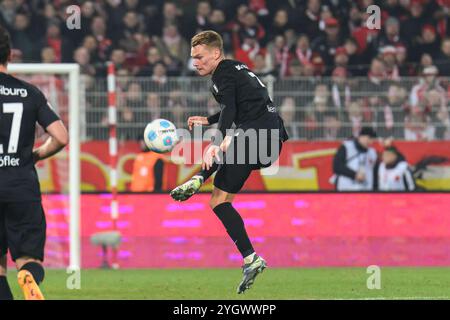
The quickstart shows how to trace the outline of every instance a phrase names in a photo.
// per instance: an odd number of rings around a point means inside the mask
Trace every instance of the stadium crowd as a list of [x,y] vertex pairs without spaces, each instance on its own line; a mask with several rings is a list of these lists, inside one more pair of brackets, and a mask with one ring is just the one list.
[[[447,78],[450,74],[450,1],[446,0],[272,0],[148,0],[98,0],[94,1],[2,0],[0,4],[0,24],[9,30],[13,44],[13,62],[39,62],[43,63],[74,62],[80,64],[82,73],[92,79],[105,76],[106,62],[111,60],[115,65],[119,76],[131,76],[122,87],[120,107],[120,120],[125,124],[162,115],[180,124],[187,118],[191,106],[211,106],[209,99],[189,98],[182,92],[192,92],[195,81],[188,89],[173,84],[172,77],[196,76],[190,59],[190,38],[199,31],[213,29],[222,35],[227,56],[244,62],[264,81],[274,81],[274,98],[294,138],[338,139],[356,133],[365,124],[375,125],[380,135],[413,140],[450,139],[450,122],[448,100],[450,86]],[[381,7],[381,29],[368,29],[366,22],[371,16],[365,11],[372,3]],[[69,29],[66,24],[68,15],[66,8],[74,4],[79,5],[81,14],[80,29]],[[89,121],[101,124],[105,122],[105,116],[93,111]],[[87,90],[98,90],[98,81],[88,81]],[[87,100],[88,107],[100,103],[95,99]],[[145,85],[136,77],[144,77],[149,84]],[[125,138],[130,138],[135,133],[126,131]]]

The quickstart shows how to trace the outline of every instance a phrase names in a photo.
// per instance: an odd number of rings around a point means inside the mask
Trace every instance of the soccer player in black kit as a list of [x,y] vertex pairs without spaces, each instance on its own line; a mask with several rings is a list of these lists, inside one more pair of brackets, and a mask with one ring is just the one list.
[[[265,269],[266,263],[264,259],[256,254],[248,236],[241,216],[232,205],[233,199],[242,187],[252,171],[270,166],[278,158],[283,143],[288,137],[282,120],[279,116],[265,86],[249,68],[239,61],[224,59],[223,44],[221,36],[213,31],[203,31],[192,38],[191,45],[191,55],[193,59],[193,65],[201,76],[212,75],[212,92],[221,109],[218,113],[209,117],[196,116],[188,118],[188,125],[191,130],[193,125],[210,125],[218,122],[218,133],[203,155],[202,171],[180,186],[171,191],[171,195],[175,200],[182,201],[186,200],[199,190],[202,184],[216,171],[213,191],[209,205],[223,224],[227,232],[244,258],[243,278],[237,289],[238,294],[242,293],[252,285],[257,275]],[[265,149],[270,155],[270,161],[262,161],[259,156],[259,148]],[[251,131],[259,132],[255,140],[249,134],[246,138],[246,133]],[[238,130],[229,135],[233,122]],[[256,144],[258,157],[256,161],[251,161],[255,153]],[[242,156],[245,152],[243,162],[236,159]],[[226,159],[222,156],[224,151]]]
[[[18,271],[18,281],[26,300],[40,300],[44,299],[39,287],[44,278],[44,269],[42,265],[44,257],[44,248],[46,237],[46,221],[41,202],[40,188],[37,173],[34,165],[37,161],[50,157],[62,149],[68,142],[68,135],[65,126],[50,106],[41,91],[32,85],[7,74],[7,64],[11,53],[8,33],[0,25],[0,300],[12,300],[13,296],[6,277],[8,249]],[[33,149],[35,137],[35,130],[36,122],[43,127],[50,136],[39,148]]]

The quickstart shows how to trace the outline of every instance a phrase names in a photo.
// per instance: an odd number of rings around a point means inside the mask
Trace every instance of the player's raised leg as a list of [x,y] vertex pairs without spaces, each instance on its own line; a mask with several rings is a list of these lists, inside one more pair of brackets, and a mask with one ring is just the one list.
[[16,264],[18,272],[18,282],[23,292],[25,300],[44,300],[44,297],[39,287],[43,280],[44,280],[45,272],[41,261],[39,260],[28,257],[23,257],[16,260]]
[[202,185],[218,168],[218,164],[214,163],[211,168],[202,170],[191,178],[186,182],[172,190],[170,194],[173,199],[179,201],[184,201],[188,199],[193,195],[198,192]]
[[246,290],[254,283],[256,276],[266,268],[266,264],[265,260],[257,255],[248,236],[243,219],[233,206],[232,204],[235,194],[232,194],[215,187],[211,196],[210,205],[214,212],[221,221],[230,237],[233,241],[244,259],[243,272],[243,278],[237,289],[237,293],[241,294]]

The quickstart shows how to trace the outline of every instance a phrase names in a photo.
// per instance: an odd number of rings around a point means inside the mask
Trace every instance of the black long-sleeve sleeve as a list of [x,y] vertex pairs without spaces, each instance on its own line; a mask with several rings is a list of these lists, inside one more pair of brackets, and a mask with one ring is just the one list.
[[346,150],[344,146],[340,146],[333,160],[333,170],[336,175],[340,175],[345,176],[354,180],[356,176],[356,172],[347,167],[346,154]]
[[220,117],[221,111],[220,111],[215,114],[208,117],[207,118],[209,125],[214,124],[218,122]]

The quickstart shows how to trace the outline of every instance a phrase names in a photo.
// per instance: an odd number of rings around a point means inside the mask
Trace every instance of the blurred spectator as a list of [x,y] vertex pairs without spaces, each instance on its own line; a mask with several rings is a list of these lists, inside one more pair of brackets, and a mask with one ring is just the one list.
[[378,34],[377,38],[374,38],[370,45],[370,50],[372,57],[378,55],[379,49],[380,48],[388,46],[392,46],[396,47],[402,45],[408,48],[408,44],[403,38],[400,34],[400,23],[398,19],[394,17],[389,17],[384,24],[384,28],[382,28],[382,32]]
[[117,45],[118,47],[122,48],[128,52],[136,51],[136,40],[134,37],[135,34],[143,31],[143,27],[140,21],[137,13],[133,11],[129,11],[124,15],[123,19],[120,32],[116,33],[113,40]]
[[106,32],[106,27],[105,18],[98,16],[93,18],[91,26],[91,33],[97,41],[98,45],[98,57],[102,62],[106,62],[113,48],[113,44],[111,40],[107,37]]
[[165,1],[163,7],[163,19],[161,28],[168,25],[175,25],[180,26],[181,24],[182,12],[177,7],[175,3],[170,1]]
[[369,191],[374,190],[375,184],[375,178],[374,174],[377,157],[376,151],[371,146],[376,135],[375,131],[369,127],[363,127],[358,135],[358,137],[344,142],[338,149],[333,160],[333,169],[334,175],[331,180],[336,186],[336,191]]
[[426,68],[434,65],[433,59],[431,55],[427,53],[423,53],[420,59],[420,62],[418,66],[418,70],[415,72],[419,75],[422,74],[423,70]]
[[157,62],[154,67],[152,77],[151,75],[150,91],[155,92],[169,92],[171,88],[170,89],[169,84],[167,76],[167,70],[165,66],[162,62]]
[[242,62],[247,65],[252,70],[254,66],[253,61],[258,54],[265,54],[265,50],[262,50],[261,46],[254,36],[246,35],[243,40],[241,47],[237,48],[235,51],[235,55],[236,59]]
[[303,75],[303,69],[301,64],[298,59],[294,59],[290,60],[288,68],[288,76],[293,77],[299,77]]
[[119,118],[123,128],[123,130],[119,130],[119,136],[124,139],[134,139],[139,136],[141,129],[144,124],[143,120],[145,119],[145,103],[143,98],[143,94],[141,85],[137,82],[129,82],[124,92],[124,98],[123,103],[119,109],[120,111],[120,118]]
[[163,35],[161,39],[156,41],[156,44],[163,56],[169,56],[173,59],[180,61],[184,65],[188,61],[190,54],[190,44],[179,34],[178,29],[176,25],[168,25],[163,28]]
[[277,10],[274,15],[273,22],[270,30],[271,30],[269,37],[270,40],[274,39],[277,35],[284,35],[287,30],[292,28],[292,26],[290,22],[289,21],[289,15],[286,9],[282,8],[282,9]]
[[300,33],[300,32],[308,34],[309,39],[315,39],[322,33],[319,26],[321,9],[321,0],[307,0],[307,4],[305,10],[298,20],[297,28],[298,26],[297,32]]
[[116,72],[118,72],[121,70],[128,70],[126,63],[126,55],[124,50],[122,49],[114,49],[111,54],[110,60],[115,66]]
[[44,63],[53,63],[57,62],[54,50],[52,47],[44,47],[41,51],[41,62]]
[[402,45],[398,45],[396,48],[396,60],[399,72],[400,77],[416,76],[416,72],[415,69],[413,65],[407,62],[407,51],[406,47]]
[[404,136],[405,140],[419,141],[428,140],[433,140],[435,136],[435,128],[430,125],[430,119],[428,115],[421,110],[419,106],[415,106],[409,108],[407,113],[405,117]]
[[312,51],[310,47],[309,37],[305,34],[301,34],[298,38],[296,42],[296,45],[294,49],[294,55],[298,60],[303,65],[311,64],[312,56]]
[[334,108],[334,110],[340,113],[344,111],[349,104],[352,99],[351,94],[351,90],[349,85],[347,82],[347,72],[345,68],[341,67],[336,67],[333,72],[332,75],[331,96]]
[[324,134],[324,123],[325,117],[329,111],[330,101],[329,102],[330,94],[327,85],[323,84],[316,85],[314,92],[314,98],[312,104],[308,108],[305,115],[306,137],[309,139],[322,138]]
[[98,63],[100,60],[98,54],[98,44],[96,39],[92,35],[88,35],[83,39],[82,46],[88,50],[90,55],[90,59],[91,63]]
[[264,81],[263,79],[268,76],[271,76],[274,80],[274,72],[270,66],[270,61],[268,57],[268,55],[264,55],[260,53],[258,53],[253,60],[253,71],[258,77]]
[[345,47],[343,46],[341,47],[336,48],[334,59],[334,66],[337,67],[344,68],[346,71],[348,67],[349,58]]
[[436,56],[440,49],[440,41],[436,33],[435,27],[429,24],[423,26],[421,33],[421,37],[417,41],[417,47],[412,51],[416,52],[419,57],[426,53],[432,56]]
[[258,45],[262,44],[262,41],[266,34],[264,29],[258,21],[257,16],[253,11],[247,11],[244,18],[243,23],[239,31],[239,39],[242,44],[244,39],[251,38],[255,39],[258,43]]
[[338,20],[332,17],[324,21],[325,25],[325,34],[315,38],[311,45],[312,49],[320,54],[326,66],[333,66],[333,57],[335,53],[336,48],[343,45],[343,40],[340,34],[340,29]]
[[348,58],[347,68],[350,75],[355,76],[362,76],[367,74],[367,67],[365,64],[364,57],[358,53],[359,50],[357,41],[353,38],[347,38],[344,43],[344,47],[346,51]]
[[54,20],[48,22],[47,28],[46,35],[43,46],[50,46],[54,49],[55,55],[55,62],[66,62],[71,61],[71,55],[73,51],[73,45],[71,41],[65,37],[61,35],[60,24],[59,20]]
[[381,48],[381,56],[384,63],[385,76],[387,80],[398,81],[400,80],[400,71],[397,65],[396,57],[397,51],[397,49],[393,46],[387,46]]
[[[409,11],[409,18],[402,22],[402,32],[405,39],[409,39],[410,43],[412,47],[416,47],[421,41],[422,28],[429,18],[424,13],[424,7],[421,0],[411,0],[408,7]],[[415,54],[415,50],[412,50],[411,57],[414,61],[418,61],[422,53]]]
[[348,128],[345,128],[347,133],[346,136],[350,136],[357,137],[362,127],[364,119],[363,118],[363,112],[360,100],[359,99],[353,101],[348,104],[347,111],[347,122],[349,126]]
[[376,109],[377,114],[375,116],[377,124],[377,131],[381,137],[398,137],[402,136],[402,130],[401,126],[403,121],[403,112],[407,98],[407,93],[405,89],[398,84],[393,83],[389,87],[387,94],[386,101],[385,105],[381,107]]
[[435,138],[436,128],[431,125],[432,120],[437,121],[438,131],[438,135],[442,138],[450,128],[447,104],[446,91],[441,87],[437,78],[438,70],[435,66],[428,66],[423,71],[423,81],[412,88],[409,99],[409,106],[405,109],[406,113],[405,123],[405,138],[409,140],[430,140]]
[[96,75],[96,71],[94,67],[90,64],[90,54],[88,50],[84,47],[80,47],[75,50],[73,58],[75,62],[76,63],[80,65],[80,73],[85,75],[94,76]]
[[231,34],[229,29],[227,26],[226,21],[226,17],[224,11],[218,9],[214,9],[211,14],[208,18],[208,24],[210,29],[215,31],[222,35],[224,47],[224,50],[228,52],[232,50],[232,43]]
[[439,70],[439,73],[443,76],[450,76],[450,38],[445,38],[442,42],[440,49],[440,51],[436,56],[435,62]]
[[293,139],[298,138],[297,126],[293,123],[297,121],[296,116],[296,106],[295,99],[292,97],[285,97],[282,102],[279,109],[280,115],[282,117],[289,135],[289,136],[295,138]]
[[148,111],[148,112],[145,113],[145,122],[150,122],[155,119],[162,118],[168,118],[168,116],[167,115],[162,113],[161,99],[160,98],[158,94],[154,92],[151,92],[147,94],[146,103],[146,107]]
[[8,31],[12,31],[14,29],[16,14],[17,6],[14,0],[3,0],[0,4],[0,25],[4,26]]
[[185,17],[185,21],[183,27],[184,36],[188,39],[192,38],[195,34],[205,30],[209,29],[208,17],[210,17],[212,9],[209,0],[200,0],[197,4],[196,13],[195,11],[195,16],[191,17],[192,16]]
[[296,106],[295,99],[292,97],[285,97],[282,102],[280,108],[280,112],[285,124],[290,125],[291,123],[296,121]]
[[386,89],[386,73],[385,68],[384,61],[378,58],[374,58],[371,63],[370,68],[368,74],[368,80],[361,83],[359,91],[366,97],[373,100],[372,104],[376,104],[379,99],[380,93]]
[[288,65],[291,58],[291,54],[288,46],[285,39],[281,34],[275,38],[273,43],[269,45],[268,49],[271,59],[271,64],[277,72],[278,77],[283,77],[287,76],[288,72]]
[[167,109],[170,113],[169,119],[171,119],[177,127],[181,127],[185,122],[186,118],[187,106],[187,102],[185,96],[183,96],[181,91],[177,90],[172,90],[169,94],[167,105]]
[[342,128],[342,126],[337,112],[333,111],[330,111],[325,114],[324,118],[323,131],[322,139],[334,141],[332,140],[338,140],[343,137]]
[[30,62],[34,62],[38,61],[40,52],[40,48],[38,43],[39,38],[36,38],[35,30],[30,29],[30,19],[25,13],[19,13],[15,15],[13,27],[14,32],[12,32],[12,43],[14,48],[20,50],[23,56],[23,59]]
[[382,10],[384,11],[389,15],[387,16],[392,16],[401,18],[405,18],[408,14],[407,10],[402,6],[400,5],[399,0],[387,0],[383,2]]
[[153,70],[156,63],[163,63],[162,58],[158,48],[154,47],[150,47],[147,52],[147,64],[143,66],[140,70],[136,75],[141,77],[142,76],[152,76],[153,74]]
[[382,160],[377,169],[376,177],[377,179],[377,189],[381,191],[414,191],[415,187],[415,182],[406,160],[402,154],[394,146],[389,146],[384,149],[382,156]]

